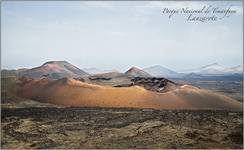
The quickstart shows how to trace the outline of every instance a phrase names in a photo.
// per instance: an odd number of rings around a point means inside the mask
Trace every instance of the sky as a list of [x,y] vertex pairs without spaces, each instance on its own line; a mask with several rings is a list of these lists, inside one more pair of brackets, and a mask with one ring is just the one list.
[[[154,65],[160,65],[177,71],[186,69],[195,68],[216,62],[227,67],[235,66],[243,63],[243,19],[242,5],[241,1],[211,2],[202,2],[198,1],[190,2],[164,2],[156,1],[152,2],[146,1],[122,1],[118,2],[106,1],[95,1],[91,2],[85,1],[41,1],[37,2],[25,1],[21,2],[11,1],[3,1],[1,7],[1,67],[9,69],[24,68],[29,68],[39,66],[47,61],[54,60],[65,60],[80,68],[96,67],[102,69],[115,69],[124,71],[133,65],[142,68]],[[230,6],[237,12],[223,19],[216,21],[203,22],[186,20],[188,15],[180,14],[176,14],[169,18],[167,14],[162,13],[163,8],[176,9],[180,9],[188,7],[190,9],[199,9],[205,6],[211,6],[225,9]]]

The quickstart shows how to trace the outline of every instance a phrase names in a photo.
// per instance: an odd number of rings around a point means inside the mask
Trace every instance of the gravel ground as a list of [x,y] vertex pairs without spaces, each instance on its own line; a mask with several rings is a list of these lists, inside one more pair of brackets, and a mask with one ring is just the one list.
[[117,108],[66,108],[44,107],[42,108],[2,108],[1,115],[1,148],[23,149],[46,148],[70,148],[74,149],[91,148],[101,148],[105,149],[110,148],[239,148],[243,148],[243,127],[242,112],[199,110],[195,111],[191,110],[165,110],[143,109]]

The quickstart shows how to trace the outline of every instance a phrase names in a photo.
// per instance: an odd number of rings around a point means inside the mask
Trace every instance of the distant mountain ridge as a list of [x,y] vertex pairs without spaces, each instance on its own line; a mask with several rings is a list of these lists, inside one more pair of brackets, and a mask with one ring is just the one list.
[[213,64],[206,65],[199,68],[183,71],[182,73],[195,73],[203,75],[219,75],[236,74],[242,74],[243,72],[243,66],[240,65],[232,67],[225,67],[217,63],[213,63]]
[[114,72],[118,72],[118,71],[114,69],[110,70],[105,70],[94,67],[90,67],[92,68],[83,68],[82,70],[92,75],[105,73]]
[[[140,69],[136,67],[132,67],[124,73],[120,73],[119,77],[124,75],[130,77],[154,77],[177,78],[202,78],[212,76],[228,76],[228,78],[232,76],[238,77],[243,75],[243,65],[239,65],[232,67],[225,67],[217,63],[211,63],[213,64],[206,65],[195,69],[191,69],[179,72],[169,69],[160,65],[156,65],[144,68],[145,69]],[[110,74],[114,76],[118,70],[104,70],[96,68],[88,68],[80,69],[66,61],[49,61],[40,66],[29,69],[6,70],[6,69],[1,70],[1,77],[14,76],[20,77],[22,76],[34,78],[39,78],[46,77],[52,79],[58,79],[66,77],[70,78],[74,78],[87,76],[99,74],[104,74],[104,76],[110,76]]]
[[182,74],[178,73],[177,72],[164,67],[159,65],[153,65],[155,66],[148,67],[143,69],[144,71],[149,73],[151,75],[155,77],[173,77],[177,78],[182,76]]
[[243,73],[243,66],[242,65],[238,65],[233,67],[227,68],[226,72],[227,71],[231,73]]
[[208,65],[207,65],[194,69],[187,70],[185,71],[177,72],[162,66],[158,65],[151,66],[143,69],[146,73],[147,72],[154,77],[158,77],[175,78],[202,78],[212,76],[228,76],[228,78],[233,75],[236,77],[237,73],[238,75],[242,75],[243,73],[243,66],[241,65],[236,66],[232,67],[225,67],[217,63],[213,63]]

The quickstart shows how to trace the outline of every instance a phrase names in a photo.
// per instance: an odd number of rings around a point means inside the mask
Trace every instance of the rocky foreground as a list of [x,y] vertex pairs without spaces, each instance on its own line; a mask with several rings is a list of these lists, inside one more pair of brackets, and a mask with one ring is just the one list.
[[107,108],[56,108],[44,107],[42,108],[2,108],[1,121],[1,142],[2,148],[32,148],[30,149],[39,148],[108,148],[243,148],[243,127],[242,112],[218,111],[208,110],[200,111],[176,110],[172,111],[168,110],[141,109]]

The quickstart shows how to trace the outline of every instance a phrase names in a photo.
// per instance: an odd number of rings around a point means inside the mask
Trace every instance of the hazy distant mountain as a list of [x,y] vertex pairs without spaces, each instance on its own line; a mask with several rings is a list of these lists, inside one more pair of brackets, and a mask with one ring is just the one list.
[[17,70],[12,69],[14,70],[8,70],[5,69],[1,70],[1,77],[14,77],[18,76]]
[[212,75],[217,74],[223,74],[227,73],[226,70],[227,68],[217,63],[212,63],[214,64],[211,64],[201,67],[199,73],[202,74],[214,74]]
[[1,70],[1,77],[17,77],[20,75],[18,74],[24,71],[29,69],[21,68],[23,69],[16,69],[18,70],[14,69],[10,70],[5,69]]
[[[104,70],[96,68],[85,68],[84,71],[65,61],[49,61],[38,67],[30,69],[7,70],[5,69],[1,70],[1,76],[3,77],[14,76],[18,77],[23,76],[34,78],[38,78],[45,77],[52,79],[57,79],[65,77],[70,77],[72,78],[81,77],[98,74],[103,74],[106,76],[115,75],[117,76],[118,71],[114,70]],[[239,74],[241,77],[243,73],[243,66],[241,65],[236,66],[232,67],[225,67],[217,63],[213,63],[199,68],[187,70],[181,72],[177,72],[159,65],[157,65],[145,68],[143,70],[135,67],[131,68],[122,75],[129,77],[151,77],[151,76],[155,77],[178,78],[202,78],[208,76],[230,76],[235,75],[235,77],[240,77],[235,74]],[[119,76],[121,78],[121,72]]]
[[152,76],[148,73],[136,67],[132,67],[127,71],[125,73],[126,75],[134,77],[150,77]]
[[114,71],[105,73],[97,74],[95,74],[88,77],[90,78],[114,78],[125,77],[127,76],[123,73],[121,73],[117,71]]
[[117,70],[104,70],[97,68],[93,67],[91,68],[83,68],[82,70],[90,74],[94,74],[92,75],[96,74],[100,74],[112,72],[117,72]]
[[182,77],[189,79],[195,79],[204,78],[204,76],[200,74],[194,73],[189,73],[187,74],[186,74]]
[[236,66],[228,68],[225,70],[226,72],[234,74],[234,73],[238,73],[242,74],[243,72],[243,66],[241,65],[237,65],[239,66]]
[[199,68],[178,72],[172,70],[159,65],[157,65],[145,68],[144,71],[149,73],[151,75],[157,77],[178,78],[202,78],[207,75],[208,76],[214,76],[218,75],[222,76],[238,74],[242,74],[243,72],[243,66],[240,65],[233,67],[228,68],[221,65],[217,63],[213,63],[213,64],[206,65]]
[[166,77],[177,78],[182,76],[183,75],[174,71],[159,65],[156,65],[154,66],[149,67],[142,69],[151,75],[155,77]]
[[34,78],[38,78],[45,77],[53,79],[59,79],[65,77],[75,77],[88,76],[89,74],[71,64],[66,61],[51,61],[44,63],[42,66],[30,69],[20,72],[20,74],[18,75],[22,76]]
[[231,74],[242,73],[243,71],[243,67],[239,65],[240,66],[237,66],[229,68],[223,66],[217,63],[212,63],[214,64],[211,64],[195,69],[184,71],[182,72],[185,73],[195,73],[203,75],[220,75]]

